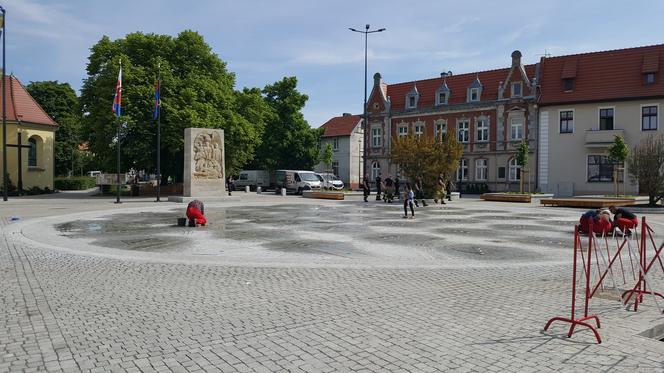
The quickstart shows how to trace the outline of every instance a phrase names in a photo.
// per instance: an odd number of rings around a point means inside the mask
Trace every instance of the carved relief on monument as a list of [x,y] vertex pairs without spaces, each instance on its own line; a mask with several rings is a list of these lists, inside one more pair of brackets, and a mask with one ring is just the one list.
[[223,170],[223,158],[222,153],[223,143],[219,134],[216,130],[198,134],[194,140],[193,145],[194,170],[193,175],[194,179],[224,179]]

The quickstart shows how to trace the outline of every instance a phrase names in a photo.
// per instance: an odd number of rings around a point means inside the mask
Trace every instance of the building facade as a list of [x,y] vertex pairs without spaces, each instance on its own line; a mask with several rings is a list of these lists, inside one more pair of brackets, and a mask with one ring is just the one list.
[[[664,104],[664,80],[660,75],[659,66],[664,60],[664,45],[652,46],[547,58],[542,59],[541,97],[539,104],[539,143],[538,181],[541,190],[561,196],[614,193],[614,166],[608,157],[608,148],[613,142],[615,136],[622,136],[631,149],[645,137],[664,132],[659,123],[660,111]],[[636,195],[639,191],[638,186],[629,176],[629,168],[625,165],[625,171],[617,175],[621,193]]]
[[[54,150],[55,132],[58,126],[35,101],[16,77],[6,75],[5,80],[7,135],[7,161],[9,180],[17,189],[22,183],[22,189],[26,190],[33,187],[53,189],[54,165]],[[2,107],[0,103],[0,115],[2,115]],[[0,162],[2,162],[2,155],[0,151]],[[19,141],[22,146],[18,149]],[[21,151],[19,164],[19,151]],[[2,135],[0,131],[0,141]]]
[[314,168],[318,172],[332,172],[342,180],[346,188],[356,189],[360,187],[361,171],[363,167],[362,153],[364,145],[364,141],[363,130],[361,124],[363,118],[359,115],[352,115],[345,112],[342,116],[334,117],[321,126],[325,131],[321,139],[321,150],[328,144],[333,148],[333,154],[331,167],[321,163]]
[[[438,78],[395,84],[386,84],[379,73],[375,73],[373,88],[367,104],[368,120],[365,133],[365,172],[373,181],[379,173],[382,177],[400,175],[401,171],[389,158],[392,139],[398,136],[414,135],[441,138],[445,136],[455,136],[464,147],[464,152],[455,176],[462,191],[472,184],[484,184],[492,191],[518,190],[521,176],[535,190],[535,170],[537,150],[537,101],[539,64],[522,65],[520,51],[513,51],[510,68],[456,75],[443,74]],[[524,141],[528,142],[531,161],[527,172],[523,174],[516,162],[517,147]]]

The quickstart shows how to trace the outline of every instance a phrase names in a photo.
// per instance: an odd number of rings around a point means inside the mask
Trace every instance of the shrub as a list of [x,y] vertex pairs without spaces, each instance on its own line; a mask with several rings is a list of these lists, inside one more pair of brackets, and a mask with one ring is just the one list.
[[64,190],[82,190],[92,188],[96,186],[96,179],[93,177],[82,176],[78,177],[70,177],[54,178],[54,185],[55,189]]

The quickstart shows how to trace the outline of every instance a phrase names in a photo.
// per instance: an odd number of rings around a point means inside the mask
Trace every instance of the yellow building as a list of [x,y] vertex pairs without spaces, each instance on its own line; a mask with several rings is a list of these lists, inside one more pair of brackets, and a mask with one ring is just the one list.
[[[58,126],[30,95],[20,81],[15,76],[6,76],[5,81],[7,137],[7,170],[10,180],[14,187],[21,188],[25,190],[35,187],[53,189],[54,167],[54,150],[55,132]],[[0,96],[0,122],[2,118],[2,102]],[[0,151],[0,169],[3,155]],[[2,138],[2,132],[0,128],[0,141]],[[19,142],[21,146],[19,156]],[[0,175],[0,180],[5,175]],[[4,185],[4,179],[0,185]]]

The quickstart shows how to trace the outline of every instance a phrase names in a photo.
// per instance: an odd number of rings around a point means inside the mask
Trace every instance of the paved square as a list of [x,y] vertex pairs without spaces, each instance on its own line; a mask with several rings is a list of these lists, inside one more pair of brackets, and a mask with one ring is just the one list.
[[[302,372],[559,371],[601,372],[610,371],[664,371],[664,343],[638,334],[664,322],[650,298],[637,313],[624,311],[610,290],[593,299],[590,308],[601,316],[603,344],[597,345],[587,330],[565,339],[566,325],[555,325],[549,333],[541,331],[548,317],[569,314],[572,224],[578,219],[579,210],[465,200],[416,210],[416,219],[403,219],[400,204],[317,201],[291,197],[241,195],[205,208],[211,226],[197,229],[174,227],[175,219],[183,214],[183,205],[134,201],[116,207],[105,200],[34,199],[10,202],[2,207],[3,235],[0,244],[0,371],[191,372]],[[651,216],[657,233],[664,232],[662,216]],[[656,286],[664,286],[664,275],[654,271]],[[11,223],[8,218],[20,211],[21,221]]]

